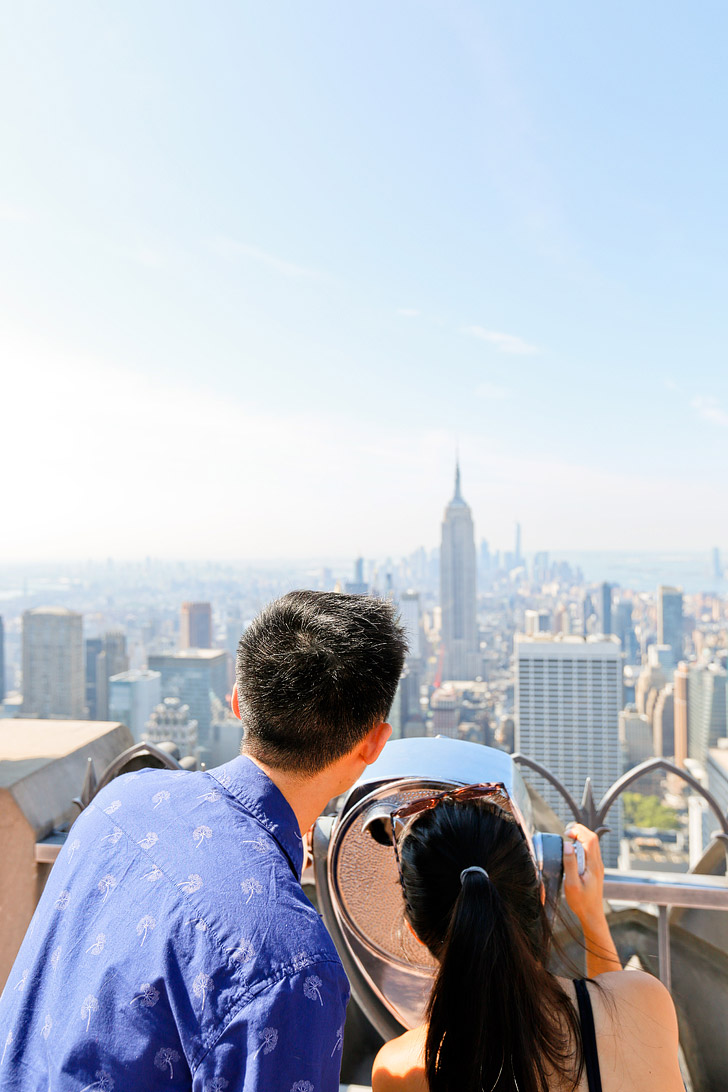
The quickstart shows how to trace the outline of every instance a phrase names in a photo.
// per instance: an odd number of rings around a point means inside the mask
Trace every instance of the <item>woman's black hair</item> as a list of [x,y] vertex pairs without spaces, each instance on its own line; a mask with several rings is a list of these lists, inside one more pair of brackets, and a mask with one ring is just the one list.
[[[439,964],[427,1010],[425,1066],[429,1092],[546,1092],[556,1076],[576,1089],[583,1069],[582,1039],[575,1009],[556,978],[545,969],[551,935],[541,899],[541,883],[522,830],[503,810],[483,801],[456,802],[446,799],[417,818],[399,847],[406,917]],[[487,876],[475,871],[459,875],[472,865],[487,870]]]

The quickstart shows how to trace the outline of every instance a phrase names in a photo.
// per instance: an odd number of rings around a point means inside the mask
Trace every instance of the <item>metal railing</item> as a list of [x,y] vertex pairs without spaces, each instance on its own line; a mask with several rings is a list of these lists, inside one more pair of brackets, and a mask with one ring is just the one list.
[[[668,910],[672,906],[708,910],[728,910],[728,878],[695,874],[632,871],[624,872],[606,868],[604,891],[606,899],[611,902],[639,903],[656,906],[658,911],[658,958],[660,978],[669,990],[671,986],[671,965]],[[662,758],[648,759],[625,773],[606,791],[599,804],[595,802],[590,778],[586,778],[581,805],[577,804],[573,797],[557,777],[541,764],[523,754],[513,754],[516,763],[540,775],[560,793],[576,821],[596,832],[600,838],[611,829],[604,822],[609,811],[621,794],[632,784],[646,774],[659,770],[664,771],[682,780],[695,792],[704,798],[718,821],[720,829],[712,833],[712,838],[722,843],[728,855],[728,817],[724,815],[715,797],[689,772]]]

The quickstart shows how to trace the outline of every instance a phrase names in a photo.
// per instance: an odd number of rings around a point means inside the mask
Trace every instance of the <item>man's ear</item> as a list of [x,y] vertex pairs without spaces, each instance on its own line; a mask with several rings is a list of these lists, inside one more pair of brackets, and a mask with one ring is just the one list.
[[362,742],[357,753],[359,758],[368,765],[372,764],[379,756],[384,746],[390,737],[392,732],[392,726],[385,722],[379,722],[373,726]]
[[241,716],[238,695],[237,686],[235,683],[231,696],[231,707],[233,712],[237,719],[242,720]]

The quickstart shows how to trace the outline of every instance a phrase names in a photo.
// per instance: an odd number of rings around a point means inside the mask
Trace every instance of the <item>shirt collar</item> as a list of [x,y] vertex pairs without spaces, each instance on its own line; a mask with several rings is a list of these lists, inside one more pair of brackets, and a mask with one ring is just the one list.
[[287,857],[296,876],[300,880],[303,862],[303,844],[297,820],[292,808],[279,789],[263,771],[246,756],[238,756],[228,763],[207,771],[225,790],[236,798],[244,807],[274,838]]

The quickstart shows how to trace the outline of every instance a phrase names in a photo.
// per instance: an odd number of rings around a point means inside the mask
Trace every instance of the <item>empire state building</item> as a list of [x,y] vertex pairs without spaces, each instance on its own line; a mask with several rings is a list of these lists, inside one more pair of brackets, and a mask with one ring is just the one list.
[[454,496],[446,507],[442,527],[440,566],[440,599],[442,618],[442,639],[445,651],[443,678],[453,680],[472,680],[479,672],[479,650],[476,617],[476,563],[473,522],[470,508],[461,496],[459,461],[456,465]]

